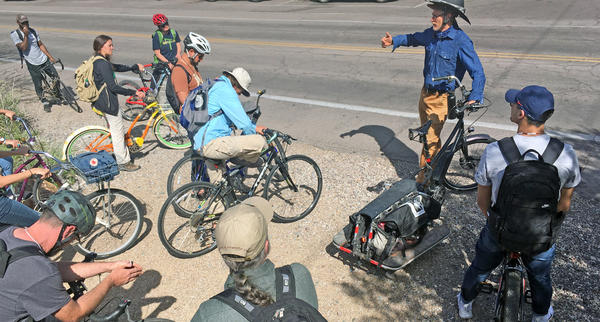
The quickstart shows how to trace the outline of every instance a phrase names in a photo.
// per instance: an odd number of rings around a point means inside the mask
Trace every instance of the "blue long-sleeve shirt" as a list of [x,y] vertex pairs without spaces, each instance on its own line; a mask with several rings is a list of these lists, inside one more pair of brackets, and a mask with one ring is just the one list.
[[240,101],[238,96],[229,79],[225,76],[221,76],[217,82],[212,86],[208,92],[208,99],[207,106],[209,115],[213,115],[222,109],[222,114],[214,118],[198,130],[194,137],[194,149],[198,150],[215,138],[232,135],[232,125],[241,130],[244,135],[251,134],[256,134],[255,126],[246,113]]
[[454,75],[462,81],[466,70],[473,80],[472,85],[472,90],[469,100],[482,101],[485,82],[485,77],[482,65],[472,43],[471,39],[461,30],[451,26],[448,30],[441,32],[437,32],[430,28],[426,29],[425,31],[411,34],[399,35],[393,37],[393,50],[400,46],[425,46],[425,56],[423,73],[424,79],[424,86],[430,89],[444,91],[450,91],[456,89],[456,82],[441,81],[433,82],[431,78]]

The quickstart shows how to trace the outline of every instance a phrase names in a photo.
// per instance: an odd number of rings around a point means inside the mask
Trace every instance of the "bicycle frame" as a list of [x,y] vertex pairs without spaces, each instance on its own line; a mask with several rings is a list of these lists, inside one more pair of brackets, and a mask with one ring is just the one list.
[[[143,91],[146,93],[150,92],[154,96],[156,96],[160,87],[162,84],[170,74],[170,70],[165,66],[160,63],[158,64],[148,64],[144,65],[143,64],[144,68],[156,66],[156,68],[162,68],[163,72],[157,81],[151,73],[150,75],[150,79],[145,79],[142,77],[142,73],[138,73],[143,86],[137,90]],[[148,104],[143,100],[137,99],[135,95],[126,98],[126,103],[136,105],[145,106]],[[154,81],[155,86],[154,90],[151,90],[150,86]]]

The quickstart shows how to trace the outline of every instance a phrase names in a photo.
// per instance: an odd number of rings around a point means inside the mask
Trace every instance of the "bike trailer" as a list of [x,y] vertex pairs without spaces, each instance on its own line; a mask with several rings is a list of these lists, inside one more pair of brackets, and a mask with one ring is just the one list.
[[334,244],[341,250],[377,266],[382,266],[386,269],[397,269],[391,265],[386,265],[386,261],[394,251],[400,250],[404,258],[408,249],[420,244],[422,238],[427,230],[427,225],[433,220],[439,218],[441,207],[440,203],[418,189],[415,180],[405,179],[397,182],[360,210],[349,217],[349,223],[343,230],[334,237]]
[[98,152],[88,152],[80,154],[70,159],[71,163],[81,171],[85,176],[87,184],[103,181],[109,181],[119,174],[118,165],[112,155],[105,151],[100,151]]

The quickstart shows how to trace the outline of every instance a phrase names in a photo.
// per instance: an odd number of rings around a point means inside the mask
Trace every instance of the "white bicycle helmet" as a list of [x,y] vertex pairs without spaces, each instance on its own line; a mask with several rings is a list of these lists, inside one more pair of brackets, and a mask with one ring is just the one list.
[[210,45],[208,40],[199,34],[192,32],[190,32],[183,41],[184,47],[186,49],[194,49],[197,53],[206,55],[211,53],[211,49]]

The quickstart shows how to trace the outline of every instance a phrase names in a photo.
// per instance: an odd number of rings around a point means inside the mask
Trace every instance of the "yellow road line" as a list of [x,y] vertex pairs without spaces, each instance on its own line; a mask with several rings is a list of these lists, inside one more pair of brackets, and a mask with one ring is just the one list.
[[[374,47],[335,45],[327,45],[312,43],[306,43],[275,41],[265,41],[223,38],[208,38],[211,43],[233,44],[255,46],[285,47],[290,48],[322,49],[325,50],[349,51],[389,53],[390,49]],[[600,58],[594,57],[570,56],[539,54],[529,54],[498,52],[478,52],[479,56],[485,58],[517,59],[524,60],[556,61],[569,62],[600,63]],[[135,33],[96,31],[47,27],[38,27],[35,29],[51,32],[73,34],[93,35],[106,34],[117,37],[144,38],[151,38],[151,33]],[[425,51],[421,48],[398,48],[394,53],[407,54],[421,54]],[[14,29],[14,26],[8,25],[0,25],[0,29]]]

